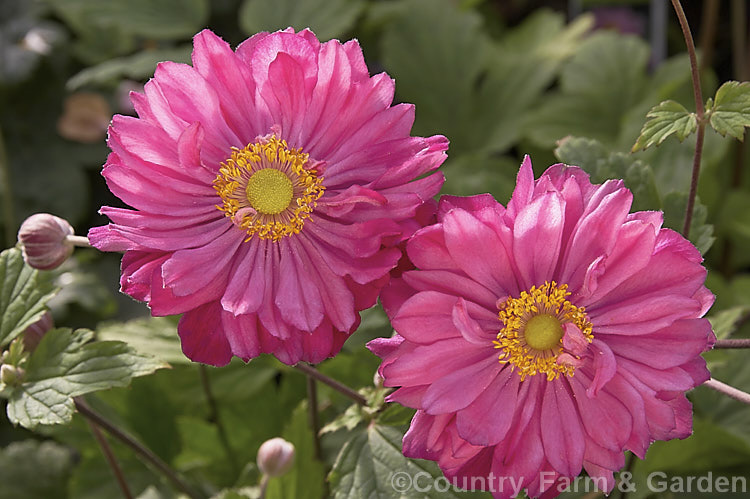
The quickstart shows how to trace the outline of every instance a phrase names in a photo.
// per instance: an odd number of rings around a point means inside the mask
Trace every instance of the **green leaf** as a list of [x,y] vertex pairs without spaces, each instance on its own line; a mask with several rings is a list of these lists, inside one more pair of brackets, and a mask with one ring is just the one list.
[[711,316],[707,317],[711,323],[713,331],[718,339],[728,338],[735,330],[740,319],[750,312],[750,305],[743,305],[729,308],[713,314]]
[[490,53],[490,40],[482,29],[482,17],[472,10],[462,11],[451,0],[405,0],[399,16],[388,23],[381,37],[381,46],[383,63],[387,71],[397,82],[396,91],[400,100],[414,103],[418,111],[413,133],[420,135],[445,134],[451,141],[451,150],[456,152],[472,150],[482,140],[476,136],[476,131],[487,133],[476,122],[476,92],[478,79],[484,70]]
[[323,41],[344,35],[350,30],[365,7],[365,2],[361,0],[278,0],[271,2],[264,0],[245,0],[239,11],[239,24],[245,33],[252,34],[262,31],[274,31],[292,26],[298,31],[308,27],[314,31],[319,39]]
[[57,292],[51,285],[38,279],[38,271],[24,264],[21,249],[11,248],[0,253],[0,348],[5,346],[28,327],[39,319],[46,310],[46,302]]
[[31,429],[39,424],[57,424],[69,422],[74,411],[73,397],[118,386],[126,386],[133,377],[147,375],[167,365],[152,358],[139,355],[122,342],[89,342],[93,337],[93,331],[61,329],[49,330],[28,360],[24,382],[11,393],[7,408],[8,418],[14,423]]
[[738,140],[742,141],[744,137],[744,128],[750,126],[750,82],[727,81],[717,90],[712,109],[709,110],[711,126],[719,133],[723,136],[730,135]]
[[525,114],[524,133],[534,144],[543,147],[551,147],[560,139],[569,135],[583,136],[594,138],[608,145],[614,142],[619,135],[623,120],[631,107],[643,97],[647,81],[645,70],[649,53],[647,44],[637,37],[599,32],[588,37],[580,46],[573,57],[563,65],[559,91],[552,92],[538,101],[536,109]]
[[446,488],[446,482],[436,464],[430,461],[406,458],[401,451],[402,430],[393,426],[370,425],[364,430],[356,434],[343,446],[329,475],[332,495],[335,499],[376,498],[392,498],[397,499],[405,497],[436,498],[487,497],[483,494],[460,492],[455,492],[450,482]]
[[0,452],[0,499],[43,499],[65,497],[63,491],[67,488],[67,484],[73,465],[73,450],[51,441],[40,442],[35,440],[25,440],[11,443]]
[[266,499],[284,499],[288,498],[303,499],[319,499],[324,496],[324,488],[325,473],[323,464],[315,458],[315,454],[313,436],[308,421],[308,414],[306,402],[302,402],[293,412],[292,418],[282,434],[283,438],[295,445],[295,457],[294,464],[291,470],[282,476],[271,479],[268,485]]
[[97,0],[47,0],[57,13],[75,28],[86,31],[86,25],[101,28],[111,28],[116,27],[127,33],[155,39],[169,39],[191,36],[207,22],[209,11],[209,2],[205,0],[111,0],[104,2]]
[[661,210],[661,200],[656,184],[653,171],[649,165],[635,159],[631,155],[620,153],[611,153],[599,142],[593,139],[574,137],[565,137],[555,150],[556,157],[567,164],[580,166],[590,174],[593,183],[602,183],[609,179],[623,179],[626,185],[634,194],[633,210]]
[[[696,198],[692,216],[689,237],[690,241],[697,247],[701,254],[705,254],[715,241],[713,224],[706,224],[707,214],[707,208]],[[684,192],[672,192],[663,197],[664,225],[681,233],[683,227],[687,205],[688,194]]]
[[97,329],[97,338],[101,340],[113,340],[125,342],[138,352],[144,355],[150,355],[156,358],[172,364],[190,364],[189,360],[182,352],[175,320],[164,317],[138,318],[123,323],[117,322],[110,322],[100,325]]
[[670,135],[675,134],[681,142],[696,130],[697,126],[697,119],[695,113],[691,113],[682,105],[672,100],[668,100],[662,102],[650,110],[646,115],[649,119],[646,121],[636,142],[632,148],[632,152],[646,149],[653,145],[659,146]]
[[170,49],[148,50],[128,56],[108,60],[80,71],[68,80],[66,88],[72,92],[84,86],[95,85],[101,85],[124,78],[143,80],[153,75],[157,63],[163,61],[169,61],[189,63],[192,49],[191,45]]

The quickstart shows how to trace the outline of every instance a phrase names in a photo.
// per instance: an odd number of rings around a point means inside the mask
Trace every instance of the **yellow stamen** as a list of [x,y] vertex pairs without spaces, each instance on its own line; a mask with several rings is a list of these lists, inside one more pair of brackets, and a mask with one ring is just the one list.
[[262,138],[242,149],[232,148],[231,156],[223,162],[214,183],[214,187],[223,203],[216,207],[248,234],[247,242],[255,236],[276,241],[284,237],[299,233],[314,209],[325,188],[322,184],[323,180],[309,160],[309,156],[300,149],[290,149],[285,141],[272,136]]
[[539,287],[533,286],[529,292],[523,291],[518,298],[508,298],[503,304],[498,316],[504,326],[498,333],[495,348],[502,350],[498,360],[502,363],[510,363],[514,370],[518,370],[522,381],[527,376],[541,373],[546,375],[548,380],[554,380],[562,374],[573,376],[575,367],[567,363],[557,363],[558,356],[563,352],[562,340],[564,332],[562,325],[570,322],[578,328],[589,343],[593,340],[592,325],[587,319],[584,308],[573,305],[565,298],[571,294],[567,290],[567,285],[558,286],[553,280]]

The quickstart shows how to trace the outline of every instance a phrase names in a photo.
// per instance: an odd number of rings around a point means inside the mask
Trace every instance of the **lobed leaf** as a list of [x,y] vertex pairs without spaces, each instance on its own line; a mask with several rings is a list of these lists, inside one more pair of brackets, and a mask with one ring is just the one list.
[[666,100],[651,109],[646,115],[648,119],[645,123],[637,140],[633,146],[631,152],[636,152],[640,150],[644,150],[653,145],[658,146],[668,137],[674,134],[681,142],[697,129],[697,119],[695,113],[691,113],[682,105],[672,100]]
[[7,413],[10,421],[31,429],[39,424],[60,424],[69,422],[74,411],[74,397],[95,391],[127,385],[133,377],[147,375],[167,365],[155,359],[138,354],[125,343],[111,341],[89,342],[95,333],[87,330],[72,331],[66,327],[49,331],[29,358],[23,383],[11,392],[7,408]]
[[711,126],[723,136],[729,135],[741,141],[744,137],[744,128],[750,126],[750,82],[727,81],[717,90],[712,108],[708,111]]
[[484,494],[459,491],[442,477],[442,473],[434,462],[407,458],[401,453],[402,430],[398,427],[373,424],[349,439],[340,451],[329,477],[331,485],[331,494],[335,499],[384,498],[398,499],[404,497],[437,498],[488,497]]
[[21,250],[13,247],[0,253],[0,348],[5,346],[43,315],[46,310],[46,303],[57,291],[51,284],[38,280],[39,272],[24,263]]

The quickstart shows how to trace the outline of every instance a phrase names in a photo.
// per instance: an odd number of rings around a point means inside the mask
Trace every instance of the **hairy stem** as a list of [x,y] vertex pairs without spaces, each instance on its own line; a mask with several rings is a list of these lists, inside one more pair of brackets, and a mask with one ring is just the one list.
[[317,388],[315,379],[309,375],[306,378],[307,384],[308,414],[309,424],[313,435],[314,453],[315,458],[320,461],[322,456],[320,440],[320,425],[318,412]]
[[2,131],[0,129],[0,185],[2,189],[3,222],[4,228],[5,247],[10,247],[14,245],[16,237],[15,231],[16,227],[13,198],[13,194],[11,185],[10,168],[6,152]]
[[719,392],[743,403],[750,405],[750,394],[712,378],[702,384]]
[[175,487],[192,499],[202,499],[203,496],[192,489],[168,464],[146,447],[116,426],[90,407],[81,396],[74,399],[76,408],[80,414],[95,425],[107,431],[110,435],[129,447],[138,455],[158,469],[161,473],[171,481]]
[[111,469],[122,492],[123,496],[127,499],[132,499],[133,497],[120,466],[105,437],[97,425],[87,418],[87,422],[95,439],[99,445],[102,452]]
[[200,364],[199,369],[202,387],[206,398],[209,409],[208,421],[216,425],[220,440],[235,475],[238,475],[240,471],[238,461],[229,441],[227,432],[220,418],[218,410],[218,406],[211,387],[207,366]]
[[716,349],[737,349],[750,348],[750,339],[720,339],[715,342],[714,347]]
[[690,189],[686,210],[685,219],[682,233],[685,238],[689,238],[690,227],[696,198],[706,123],[705,118],[703,100],[700,81],[699,70],[694,42],[684,11],[679,0],[670,0],[678,17],[685,41],[690,61],[693,90],[696,109],[696,114],[698,126]]
[[367,400],[360,394],[351,388],[321,373],[310,365],[303,363],[297,363],[294,367],[311,377],[319,381],[320,381],[353,400],[360,405],[367,405]]

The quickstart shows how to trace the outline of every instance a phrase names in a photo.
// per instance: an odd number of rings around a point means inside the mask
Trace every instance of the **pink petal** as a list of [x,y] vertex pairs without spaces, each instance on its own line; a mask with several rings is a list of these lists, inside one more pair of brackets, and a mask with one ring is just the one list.
[[460,436],[475,445],[484,445],[489,446],[498,444],[507,434],[514,418],[517,405],[520,377],[512,373],[510,369],[504,369],[479,396],[464,409],[459,411],[456,418],[457,429]]
[[[515,219],[513,229],[513,255],[517,265],[520,278],[519,289],[529,289],[535,285],[542,285],[546,281],[551,280],[559,258],[563,225],[564,206],[558,193],[549,193],[534,200],[521,209]],[[508,294],[516,296],[513,292]]]
[[566,389],[562,381],[547,382],[541,407],[541,433],[546,457],[554,469],[564,476],[577,476],[581,471],[585,446],[584,437],[579,415],[572,400],[572,396]]
[[218,302],[212,302],[188,312],[181,318],[177,328],[182,344],[182,349],[185,355],[194,361],[216,366],[222,366],[228,364],[232,356],[230,346],[221,326],[221,308]]

